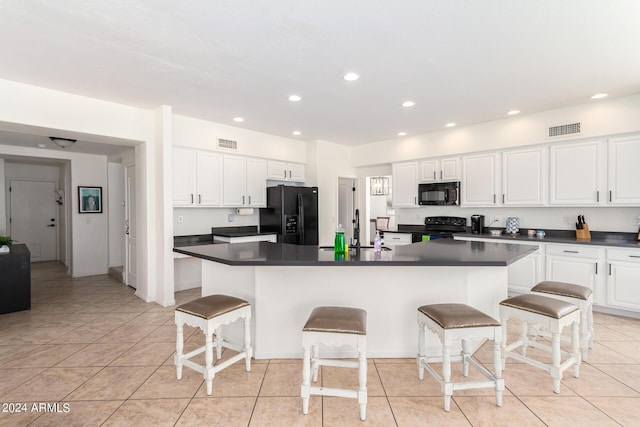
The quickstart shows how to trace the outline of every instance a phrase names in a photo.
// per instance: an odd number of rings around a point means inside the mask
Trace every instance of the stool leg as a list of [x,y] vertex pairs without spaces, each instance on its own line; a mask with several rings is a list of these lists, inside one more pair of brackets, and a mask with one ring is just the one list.
[[176,366],[177,374],[177,378],[179,381],[182,377],[182,369],[183,365],[182,360],[184,346],[183,335],[183,324],[178,322],[177,326],[176,347],[176,353],[175,357],[174,362]]
[[494,372],[496,379],[496,402],[497,406],[502,406],[502,398],[504,387],[504,380],[502,377],[501,347],[501,343],[497,340],[493,340],[493,358]]
[[423,326],[419,326],[418,331],[418,355],[417,360],[419,377],[420,381],[424,379],[424,366],[422,362],[425,355],[426,328]]
[[244,316],[244,347],[243,351],[245,352],[245,368],[248,373],[251,369],[251,363],[252,353],[251,340],[250,323],[250,319]]
[[222,327],[223,326],[219,326],[216,330],[215,334],[216,336],[215,342],[216,350],[216,356],[217,360],[220,360],[222,356],[222,344],[224,340],[223,336]]
[[522,342],[521,351],[521,355],[526,357],[526,353],[528,345],[528,338],[527,334],[528,330],[528,325],[526,321],[521,321],[520,330],[520,339]]
[[310,375],[311,377],[310,368],[311,363],[310,358],[310,349],[308,345],[303,347],[303,367],[302,378],[301,395],[303,402],[303,414],[307,415],[308,411],[310,392]]
[[469,340],[462,339],[462,349],[461,353],[463,366],[463,376],[466,377],[468,376],[469,368],[470,347],[470,343]]
[[443,344],[443,359],[442,363],[443,379],[442,391],[444,395],[444,407],[445,411],[450,412],[450,403],[453,390],[452,391],[451,377],[450,348],[449,343],[445,341]]
[[589,346],[589,334],[588,327],[589,329],[588,322],[588,310],[580,310],[580,323],[579,327],[580,331],[580,349],[582,356],[582,360],[587,361],[587,353]]
[[366,418],[367,391],[366,382],[367,384],[367,363],[366,356],[364,352],[359,352],[359,381],[358,400],[360,407],[360,418],[363,422]]
[[[575,321],[572,324],[571,338],[572,352],[572,357],[575,358],[575,362],[573,366],[573,376],[578,379],[579,375],[579,369],[581,361],[579,349],[578,344],[578,326]],[[580,343],[582,344],[582,340]]]
[[212,333],[206,334],[205,345],[205,362],[204,377],[207,391],[207,395],[212,395],[212,384],[215,374],[213,371],[213,344]]
[[501,355],[502,361],[502,369],[504,370],[506,367],[506,359],[507,353],[506,355],[507,335],[507,321],[508,319],[509,318],[505,317],[501,319],[502,329]]
[[311,366],[311,370],[312,380],[313,382],[317,382],[318,380],[319,362],[319,345],[320,344],[316,343],[312,346]]
[[560,385],[562,373],[560,370],[561,353],[560,342],[561,337],[559,332],[553,330],[552,335],[552,341],[551,345],[552,349],[552,365],[550,368],[550,373],[553,378],[553,387],[554,393],[560,393]]

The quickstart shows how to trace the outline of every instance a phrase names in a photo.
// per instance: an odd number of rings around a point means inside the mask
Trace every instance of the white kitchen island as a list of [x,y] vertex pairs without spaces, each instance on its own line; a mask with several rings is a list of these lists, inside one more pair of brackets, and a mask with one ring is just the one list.
[[[255,358],[260,359],[283,358],[298,358],[302,356],[301,339],[302,327],[313,308],[319,306],[350,306],[364,309],[368,312],[367,357],[387,358],[415,356],[417,351],[417,307],[427,304],[449,302],[466,303],[498,318],[498,302],[507,297],[507,265],[535,251],[536,247],[531,246],[440,240],[397,247],[377,255],[368,249],[344,259],[336,260],[332,251],[315,247],[268,243],[193,246],[174,250],[202,259],[202,296],[221,293],[247,299],[253,306],[252,330]],[[429,355],[438,356],[441,347],[432,339],[428,348]],[[333,348],[335,356],[349,355]],[[240,328],[231,333],[240,336]]]

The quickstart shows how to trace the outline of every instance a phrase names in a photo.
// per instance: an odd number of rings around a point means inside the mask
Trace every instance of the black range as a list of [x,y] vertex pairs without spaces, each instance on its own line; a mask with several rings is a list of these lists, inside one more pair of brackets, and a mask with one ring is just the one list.
[[467,223],[467,219],[462,217],[438,216],[425,217],[425,225],[399,224],[398,227],[398,232],[410,232],[412,235],[412,242],[418,242],[422,241],[422,236],[429,235],[431,240],[442,239],[453,239],[453,233],[463,233],[466,231]]

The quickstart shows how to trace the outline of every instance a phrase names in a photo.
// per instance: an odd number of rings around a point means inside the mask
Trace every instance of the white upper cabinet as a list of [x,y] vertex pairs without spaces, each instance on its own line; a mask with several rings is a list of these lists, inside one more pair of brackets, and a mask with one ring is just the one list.
[[173,174],[173,205],[177,207],[210,207],[220,206],[222,202],[222,155],[212,152],[207,152],[175,147],[172,154]]
[[284,181],[305,182],[305,164],[292,163],[270,160],[268,162],[268,170],[267,175],[268,179]]
[[420,182],[452,181],[456,181],[460,179],[460,157],[447,157],[449,158],[433,159],[428,159],[420,161]]
[[462,206],[496,206],[499,202],[499,157],[498,153],[485,154],[465,156],[462,157],[462,181],[461,185],[462,199]]
[[518,206],[527,206],[544,205],[547,201],[548,173],[548,152],[546,147],[536,147],[534,148],[505,151],[502,155],[502,190],[501,201],[503,205]]
[[620,138],[613,138],[608,141],[608,187],[607,200],[609,204],[620,205],[636,205],[640,203],[640,135],[636,135],[632,137]]
[[266,205],[266,177],[267,161],[263,159],[249,158],[233,155],[224,155],[224,171],[223,202],[224,206],[233,207],[260,207]]
[[595,140],[585,142],[554,145],[550,146],[550,204],[557,205],[594,206],[603,204],[607,199],[603,186],[605,165],[601,140]]
[[392,166],[392,189],[393,205],[396,207],[417,207],[418,179],[418,162],[404,162],[402,163],[394,163]]
[[197,159],[197,167],[196,165],[197,175],[196,185],[197,191],[197,205],[205,207],[216,207],[221,205],[222,199],[222,155],[218,153],[208,152],[198,152],[196,157]]

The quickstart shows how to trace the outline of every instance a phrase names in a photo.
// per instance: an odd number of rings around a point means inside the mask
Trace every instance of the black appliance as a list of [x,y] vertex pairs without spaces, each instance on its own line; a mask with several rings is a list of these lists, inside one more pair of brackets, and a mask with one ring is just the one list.
[[423,183],[418,184],[418,205],[459,205],[459,201],[460,181],[455,181],[453,182]]
[[259,217],[260,223],[260,232],[276,233],[278,243],[288,243],[302,245],[318,245],[318,187],[300,187],[279,185],[274,187],[267,187],[267,207],[260,209]]
[[484,215],[472,215],[471,218],[471,230],[473,234],[482,234],[484,230],[484,225],[485,219]]
[[439,216],[425,217],[425,225],[412,225],[398,224],[398,232],[411,232],[412,236],[412,242],[422,242],[423,236],[428,235],[431,240],[442,239],[453,239],[453,233],[462,233],[466,231],[467,219],[460,217]]

